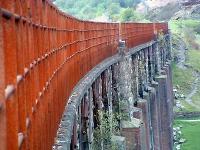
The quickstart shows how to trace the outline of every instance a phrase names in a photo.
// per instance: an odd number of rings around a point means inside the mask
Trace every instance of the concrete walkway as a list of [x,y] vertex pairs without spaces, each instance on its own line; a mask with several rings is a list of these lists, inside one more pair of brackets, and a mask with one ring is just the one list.
[[200,122],[200,119],[196,120],[181,120],[179,121],[188,122]]

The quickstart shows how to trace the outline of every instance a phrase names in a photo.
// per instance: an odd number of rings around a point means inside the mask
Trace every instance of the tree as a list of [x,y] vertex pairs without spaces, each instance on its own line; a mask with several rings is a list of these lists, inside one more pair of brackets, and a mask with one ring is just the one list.
[[136,4],[142,0],[100,0],[102,1],[96,0],[55,0],[54,3],[55,4],[62,10],[78,18],[83,19],[92,20],[100,16],[105,16],[111,20],[114,21],[120,21],[118,20],[125,21],[136,21],[134,20],[138,19],[138,15],[133,9]]
[[123,10],[122,9],[120,16],[120,21],[124,22],[129,21],[135,21],[139,20],[139,15],[132,9],[134,8],[127,8]]
[[120,7],[119,3],[112,3],[108,9],[109,11],[108,10],[109,15],[109,18],[114,21],[117,21],[119,18],[120,11]]

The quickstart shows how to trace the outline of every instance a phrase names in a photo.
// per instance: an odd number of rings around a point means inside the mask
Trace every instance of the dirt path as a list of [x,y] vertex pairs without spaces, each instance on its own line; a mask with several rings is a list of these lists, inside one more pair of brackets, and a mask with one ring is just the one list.
[[[186,96],[185,101],[190,105],[195,108],[200,109],[200,106],[197,106],[197,105],[193,103],[192,98],[196,93],[198,89],[200,82],[200,74],[194,71],[193,74],[195,78],[194,82],[192,84],[190,93],[187,95]],[[178,61],[177,66],[182,69],[185,69],[186,68],[185,64],[186,58],[185,52],[186,54],[186,47],[184,41],[180,40],[179,41],[178,57]]]
[[[193,71],[193,75],[195,78],[194,82],[192,84],[190,93],[187,95],[186,96],[185,101],[190,105],[195,108],[199,109],[200,111],[200,106],[197,105],[193,103],[192,98],[197,92],[200,86],[200,73],[199,73],[195,71]],[[187,50],[185,42],[179,37],[178,39],[178,43],[176,49],[177,47],[178,52],[177,57],[178,59],[177,66],[182,69],[185,69],[192,66],[185,66],[186,56],[186,48]]]
[[185,101],[190,105],[198,109],[200,109],[200,106],[197,105],[193,103],[192,98],[197,92],[198,90],[198,88],[200,84],[200,74],[196,72],[193,73],[195,77],[195,79],[191,87],[191,92],[186,96]]

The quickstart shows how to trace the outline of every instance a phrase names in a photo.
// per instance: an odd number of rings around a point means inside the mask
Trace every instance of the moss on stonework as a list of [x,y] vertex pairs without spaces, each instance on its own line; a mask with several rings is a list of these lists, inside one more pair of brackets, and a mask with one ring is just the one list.
[[122,128],[139,128],[141,125],[142,121],[140,119],[132,118],[131,121],[122,121]]

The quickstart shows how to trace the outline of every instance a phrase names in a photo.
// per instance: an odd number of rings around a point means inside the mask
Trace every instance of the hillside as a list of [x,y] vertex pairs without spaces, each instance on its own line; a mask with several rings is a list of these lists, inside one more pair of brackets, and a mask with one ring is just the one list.
[[179,19],[181,20],[171,20],[170,23],[170,27],[172,31],[173,35],[173,41],[172,39],[173,49],[173,59],[174,57],[173,66],[173,78],[175,91],[177,91],[175,96],[176,100],[176,105],[175,110],[178,111],[199,111],[200,105],[200,92],[199,94],[200,88],[200,63],[199,65],[200,59],[200,44],[199,46],[200,36],[199,29],[200,25],[200,21],[192,19],[183,19],[185,20]]
[[139,18],[139,14],[135,12],[133,8],[136,7],[137,4],[141,2],[141,0],[104,0],[100,1],[96,0],[75,0],[77,1],[71,0],[55,0],[54,3],[56,5],[63,11],[68,13],[81,19],[88,20],[96,20],[100,19],[100,21],[117,21],[121,20],[122,21],[127,20],[125,21],[138,20]]
[[162,5],[157,5],[157,7],[150,7],[150,8],[148,12],[145,17],[150,20],[153,21],[168,21],[172,20],[187,19],[200,19],[200,2],[198,3],[188,3],[181,1],[183,2],[175,1],[171,1],[173,2],[166,3]]
[[[200,16],[199,14],[200,8],[199,4],[191,4],[193,5],[186,6],[182,5],[180,10],[175,13],[170,19],[169,24],[172,32],[173,56],[173,80],[175,99],[175,104],[174,111],[177,112],[189,113],[193,114],[194,112],[198,113],[200,110],[200,20]],[[198,149],[200,140],[198,137],[199,133],[198,128],[200,126],[200,122],[199,118],[194,117],[190,118],[186,115],[187,120],[181,120],[176,118],[174,122],[174,149],[178,150],[182,150],[186,149],[189,150]]]

